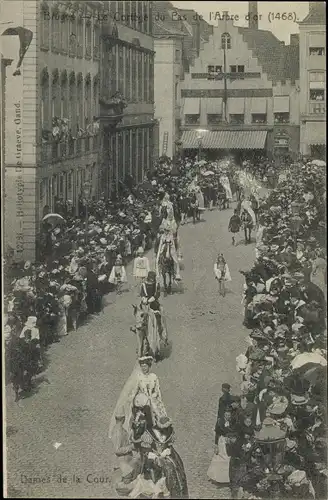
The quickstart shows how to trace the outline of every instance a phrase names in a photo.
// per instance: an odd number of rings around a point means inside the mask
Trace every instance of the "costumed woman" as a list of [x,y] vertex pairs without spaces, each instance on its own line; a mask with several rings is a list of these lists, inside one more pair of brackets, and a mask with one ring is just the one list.
[[160,391],[159,379],[155,373],[151,372],[151,368],[154,360],[152,356],[145,356],[139,358],[137,363],[132,373],[126,383],[117,402],[114,412],[111,419],[109,431],[109,438],[112,439],[114,430],[116,423],[116,416],[125,416],[123,428],[130,432],[131,430],[133,404],[135,397],[139,394],[144,394],[147,399],[147,403],[150,408],[152,425],[156,425],[161,417],[167,417],[167,415]]
[[117,286],[117,293],[121,293],[121,288],[122,284],[127,282],[127,279],[125,267],[123,265],[123,260],[121,255],[119,254],[116,258],[115,263],[111,271],[108,282]]
[[224,298],[225,294],[225,283],[231,281],[231,277],[230,273],[229,268],[222,253],[219,253],[216,261],[214,265],[214,269],[215,279],[217,279],[219,284],[219,294],[223,296]]
[[196,186],[195,190],[196,196],[198,203],[198,208],[200,211],[204,211],[205,207],[204,202],[204,197],[200,187],[198,186]]
[[159,353],[161,345],[161,340],[166,346],[168,339],[168,337],[165,318],[163,308],[159,302],[160,294],[160,286],[156,279],[156,274],[154,271],[150,271],[145,281],[141,286],[140,295],[142,298],[142,303],[148,306],[150,310],[149,312],[148,335],[148,340],[149,346],[154,356],[155,356]]
[[138,284],[141,284],[146,279],[150,269],[149,259],[148,258],[144,256],[144,252],[143,247],[140,246],[137,251],[137,256],[134,261],[133,274],[134,278],[138,281]]

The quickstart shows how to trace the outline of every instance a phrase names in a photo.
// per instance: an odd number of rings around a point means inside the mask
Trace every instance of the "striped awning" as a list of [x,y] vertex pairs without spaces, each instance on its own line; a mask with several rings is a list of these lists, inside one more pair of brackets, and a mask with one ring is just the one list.
[[203,132],[200,144],[199,133],[195,130],[183,131],[181,140],[184,149],[192,149],[201,147],[204,149],[264,149],[267,133],[267,131],[211,131]]

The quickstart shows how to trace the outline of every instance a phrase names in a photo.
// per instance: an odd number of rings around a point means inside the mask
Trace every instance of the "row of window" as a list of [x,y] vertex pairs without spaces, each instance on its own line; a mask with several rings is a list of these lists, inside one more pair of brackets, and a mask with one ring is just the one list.
[[123,130],[111,136],[110,141],[111,161],[113,165],[113,170],[114,174],[113,179],[114,183],[124,179],[127,174],[131,175],[137,183],[142,181],[145,171],[149,170],[152,162],[153,140],[153,129],[149,127],[137,127],[139,128]]
[[[230,65],[230,73],[244,73],[245,71],[245,66],[243,65]],[[213,74],[213,73],[217,74],[222,73],[222,65],[217,66],[211,65],[209,65],[208,68],[208,73]]]
[[80,129],[84,130],[89,125],[93,122],[93,117],[99,115],[99,78],[95,77],[92,82],[91,77],[68,80],[65,73],[61,78],[50,79],[48,75],[44,75],[41,82],[41,114],[42,128],[49,130],[52,128],[52,119],[55,117],[69,120],[68,127],[72,132],[73,135],[77,134]]
[[325,48],[323,47],[310,47],[309,50],[309,55],[312,56],[325,56]]
[[77,205],[79,197],[83,194],[83,188],[86,178],[89,177],[84,169],[74,169],[76,170],[67,171],[60,174],[42,179],[40,183],[40,203],[44,206],[48,206],[53,212],[55,209],[56,201],[59,199],[66,201],[70,200],[73,204],[73,207]]
[[325,101],[325,90],[323,89],[310,89],[309,94],[309,99],[312,101]]
[[110,1],[110,15],[113,20],[122,24],[124,24],[135,30],[151,35],[152,33],[152,1],[136,1],[122,0],[120,1]]
[[[251,124],[267,124],[267,114],[263,113],[251,114]],[[185,115],[185,125],[200,125],[200,114],[191,114],[189,115]],[[207,125],[216,125],[222,123],[222,114],[207,114]],[[234,124],[245,124],[245,114],[229,114],[229,123]],[[274,123],[289,123],[290,115],[287,111],[286,113],[274,113]]]
[[98,59],[100,54],[100,22],[95,15],[88,17],[81,15],[74,15],[60,14],[56,9],[50,10],[47,5],[44,5],[41,14],[40,31],[41,43],[41,47],[46,50],[67,54],[71,57],[75,57],[91,59],[91,58]]
[[108,75],[104,76],[104,81],[109,82],[110,87],[110,91],[113,95],[117,91],[121,92],[128,101],[135,102],[146,102],[150,103],[154,102],[154,54],[136,49],[134,47],[117,44],[104,53],[104,61],[103,68],[107,68]]

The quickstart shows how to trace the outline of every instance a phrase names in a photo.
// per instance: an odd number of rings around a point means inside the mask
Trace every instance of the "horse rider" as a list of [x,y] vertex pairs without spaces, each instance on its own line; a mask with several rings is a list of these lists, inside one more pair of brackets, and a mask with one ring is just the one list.
[[160,334],[162,334],[163,328],[161,318],[161,308],[159,300],[160,296],[160,286],[156,278],[156,273],[153,271],[149,271],[147,277],[145,281],[141,286],[140,295],[144,304],[148,305],[151,310],[155,313]]
[[[164,245],[167,244],[171,251],[171,255],[174,262],[175,272],[175,280],[181,280],[180,271],[180,267],[178,258],[176,245],[177,241],[177,235],[175,238],[175,234],[172,230],[173,226],[172,221],[168,220],[164,220],[160,227],[160,230],[163,231],[162,235],[160,239],[158,251],[157,262],[160,255],[163,250]],[[175,224],[176,227],[175,221],[173,221]]]

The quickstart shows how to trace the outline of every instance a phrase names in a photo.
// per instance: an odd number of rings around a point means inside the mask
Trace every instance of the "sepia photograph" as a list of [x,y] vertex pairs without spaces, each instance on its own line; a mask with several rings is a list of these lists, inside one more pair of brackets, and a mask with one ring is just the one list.
[[1,159],[3,498],[114,499],[194,499],[323,500],[328,499],[327,418],[326,63],[326,2],[200,1],[0,0],[1,106]]

